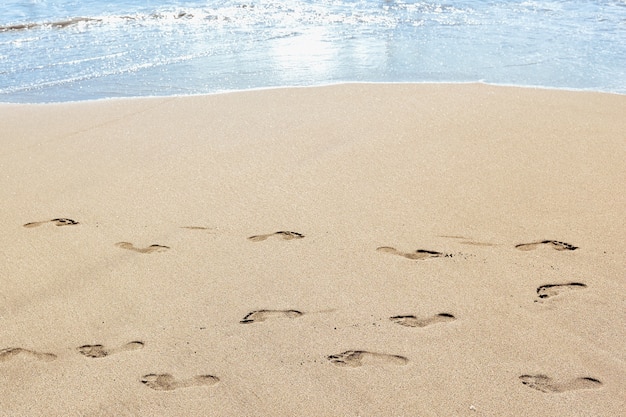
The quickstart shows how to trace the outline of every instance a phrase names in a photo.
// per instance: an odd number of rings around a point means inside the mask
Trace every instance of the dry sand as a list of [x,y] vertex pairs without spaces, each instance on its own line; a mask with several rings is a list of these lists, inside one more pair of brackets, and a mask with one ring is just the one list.
[[0,232],[0,416],[557,416],[612,417],[626,414],[625,188],[626,96],[480,85],[397,85],[353,85],[244,92],[209,96],[116,100],[48,105],[1,105],[0,194],[3,210]]

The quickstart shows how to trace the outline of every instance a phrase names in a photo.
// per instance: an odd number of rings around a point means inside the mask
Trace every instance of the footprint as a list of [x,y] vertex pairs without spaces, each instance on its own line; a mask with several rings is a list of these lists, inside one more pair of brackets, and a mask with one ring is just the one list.
[[305,237],[305,236],[299,233],[287,231],[279,231],[274,233],[262,235],[257,235],[248,237],[248,239],[254,242],[258,242],[263,241],[267,239],[272,236],[278,236],[284,240],[301,239]]
[[560,293],[571,290],[582,289],[587,287],[585,283],[571,282],[573,283],[559,284],[550,284],[541,286],[537,288],[538,297],[544,299],[559,295]]
[[542,241],[522,244],[519,244],[514,247],[519,250],[526,251],[533,250],[543,245],[547,245],[556,250],[561,251],[567,250],[572,251],[578,249],[578,247],[572,245],[564,242],[552,240],[546,240]]
[[439,252],[419,249],[414,252],[405,253],[398,250],[392,247],[378,247],[376,250],[379,252],[402,256],[408,259],[415,260],[421,260],[429,258],[445,257],[452,256]]
[[40,226],[47,223],[53,223],[57,226],[65,226],[76,225],[80,224],[80,223],[74,220],[66,218],[57,218],[52,220],[37,222],[32,222],[24,224],[23,227],[30,228],[32,228]]
[[411,315],[403,316],[396,316],[390,317],[390,320],[400,325],[408,327],[425,327],[433,324],[447,322],[456,320],[455,316],[451,314],[447,313],[440,313],[436,315],[428,318],[419,319],[415,316]]
[[365,365],[406,365],[409,361],[406,357],[398,355],[394,355],[357,350],[350,350],[342,353],[328,356],[327,359],[333,364],[337,366],[359,367]]
[[262,322],[268,319],[277,318],[294,318],[302,316],[305,313],[295,310],[257,310],[249,313],[239,322],[242,323],[249,323]]
[[38,352],[31,350],[20,348],[7,348],[0,350],[0,362],[8,361],[12,359],[17,356],[25,356],[33,358],[42,361],[49,362],[54,360],[58,357],[55,354]]
[[602,382],[594,378],[586,377],[582,377],[563,382],[558,382],[545,375],[539,374],[537,375],[522,375],[519,378],[523,384],[529,387],[545,393],[560,393],[568,391],[584,389],[595,389],[599,388],[603,385]]
[[123,242],[119,242],[115,244],[115,245],[121,248],[141,253],[163,252],[171,248],[166,246],[155,244],[149,246],[145,248],[140,248],[134,247],[133,243]]
[[220,381],[218,377],[211,375],[198,375],[188,379],[182,380],[177,380],[170,374],[149,374],[142,377],[141,382],[151,388],[158,391],[169,391],[181,388],[185,388],[199,386],[211,386],[216,384]]
[[94,358],[102,358],[114,354],[129,351],[142,349],[144,347],[144,343],[139,341],[132,341],[118,348],[108,349],[103,346],[98,344],[94,345],[84,345],[77,348],[78,352],[87,357]]

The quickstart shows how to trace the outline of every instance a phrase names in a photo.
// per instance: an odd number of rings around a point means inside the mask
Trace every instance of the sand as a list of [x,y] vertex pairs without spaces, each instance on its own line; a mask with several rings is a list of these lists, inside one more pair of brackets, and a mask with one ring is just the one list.
[[205,96],[132,99],[41,105],[1,105],[0,195],[4,212],[0,226],[0,416],[622,416],[626,411],[626,261],[626,192],[626,96],[481,85],[350,84],[324,87],[254,91]]

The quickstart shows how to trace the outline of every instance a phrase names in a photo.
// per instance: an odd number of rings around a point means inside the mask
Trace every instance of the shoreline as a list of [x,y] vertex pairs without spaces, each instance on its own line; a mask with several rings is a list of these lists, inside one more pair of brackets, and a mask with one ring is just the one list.
[[372,82],[353,81],[340,81],[333,83],[324,83],[312,85],[291,85],[260,87],[241,89],[207,92],[184,94],[141,96],[117,97],[112,97],[64,101],[22,102],[0,101],[0,105],[42,105],[76,103],[85,103],[110,100],[124,100],[162,98],[176,98],[221,95],[260,91],[267,91],[287,89],[301,89],[318,88],[348,85],[438,85],[444,86],[467,85],[480,85],[496,87],[529,89],[534,90],[561,91],[569,92],[592,93],[606,94],[622,96],[626,95],[626,91],[622,93],[623,92],[585,88],[549,87],[551,86],[498,83],[494,83],[479,81],[461,81],[457,82],[447,81],[436,82],[430,81]]
[[360,83],[317,87],[269,89],[210,95],[95,100],[50,105],[1,104],[0,121],[4,129],[0,191],[5,210],[0,229],[1,264],[0,319],[3,327],[0,354],[2,415],[57,416],[65,415],[306,416],[520,416],[617,415],[624,409],[626,316],[624,310],[626,240],[624,146],[626,99],[623,95],[470,84]]

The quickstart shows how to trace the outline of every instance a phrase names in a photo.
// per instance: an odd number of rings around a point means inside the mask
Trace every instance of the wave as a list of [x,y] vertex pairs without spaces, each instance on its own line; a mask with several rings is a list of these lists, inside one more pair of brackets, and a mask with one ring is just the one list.
[[0,26],[0,32],[17,31],[22,31],[34,29],[45,28],[64,28],[69,26],[76,25],[82,23],[97,22],[101,22],[103,19],[84,17],[77,17],[64,20],[55,21],[51,22],[33,22]]
[[[196,16],[192,12],[179,11],[174,13],[153,13],[146,15],[130,15],[112,16],[90,17],[74,17],[55,21],[39,22],[31,22],[11,24],[0,26],[0,32],[20,31],[24,31],[36,29],[62,29],[77,25],[109,23],[114,23],[128,21],[166,20],[192,19]],[[212,20],[211,16],[205,16],[205,20]]]
[[166,23],[177,23],[181,22],[207,24],[207,23],[263,27],[273,26],[283,27],[295,24],[317,24],[327,25],[338,24],[357,25],[368,24],[392,27],[405,23],[414,23],[423,19],[437,21],[441,19],[449,20],[458,24],[468,23],[467,18],[474,13],[472,9],[426,2],[410,3],[392,3],[374,7],[363,4],[340,1],[329,3],[271,2],[256,4],[228,4],[214,8],[164,9],[146,13],[139,12],[135,14],[71,17],[52,21],[16,23],[0,25],[0,32],[24,31],[42,29],[63,29],[78,26],[113,24],[134,22],[139,24]]
[[[306,24],[327,25],[339,24],[354,25],[370,24],[385,27],[394,27],[400,25],[408,25],[412,26],[428,24],[451,26],[479,25],[485,22],[491,23],[494,16],[510,13],[529,15],[535,20],[537,15],[552,17],[569,13],[567,3],[560,0],[526,0],[519,2],[499,2],[482,4],[478,1],[467,1],[456,4],[434,1],[422,1],[386,0],[379,3],[367,1],[341,0],[312,1],[290,0],[260,0],[248,3],[237,0],[227,0],[222,2],[212,1],[207,6],[182,8],[166,6],[158,9],[123,12],[114,12],[110,15],[66,17],[56,20],[37,22],[0,23],[0,32],[27,31],[41,29],[62,29],[80,26],[133,23],[137,24],[188,23],[243,26],[250,27],[283,27]],[[620,9],[626,7],[626,0],[606,0],[599,3],[602,7],[596,6],[597,14],[611,20],[620,18],[624,14]]]

